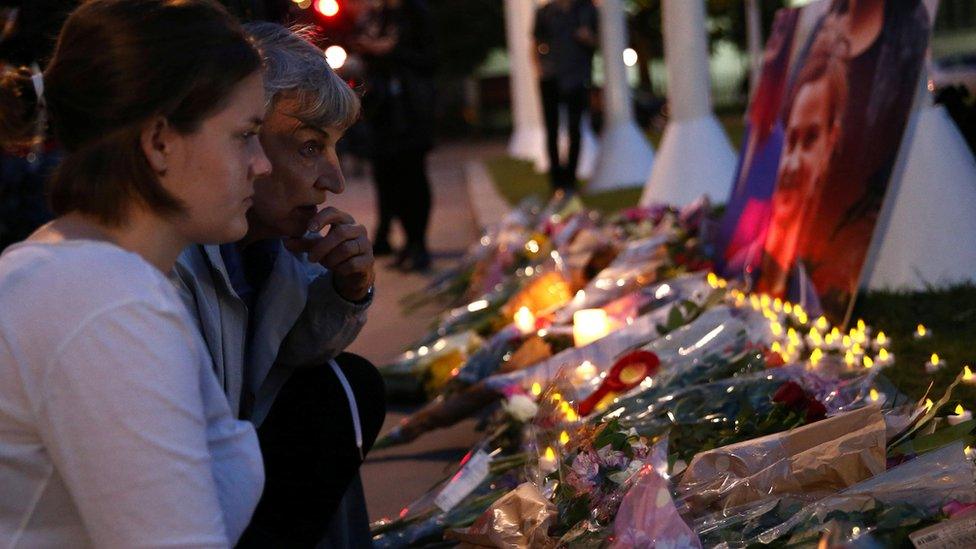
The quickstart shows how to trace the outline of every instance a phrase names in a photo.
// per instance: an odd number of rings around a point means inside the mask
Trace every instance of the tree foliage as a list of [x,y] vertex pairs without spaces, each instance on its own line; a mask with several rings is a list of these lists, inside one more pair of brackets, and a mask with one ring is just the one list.
[[446,76],[467,76],[483,63],[491,49],[505,46],[504,22],[502,0],[429,0],[437,44],[440,71]]

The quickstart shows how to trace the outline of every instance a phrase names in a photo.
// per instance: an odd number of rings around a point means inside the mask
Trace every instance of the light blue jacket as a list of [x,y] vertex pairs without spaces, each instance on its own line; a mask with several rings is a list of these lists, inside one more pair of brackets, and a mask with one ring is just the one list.
[[245,352],[249,315],[245,304],[234,290],[218,246],[191,246],[182,253],[177,262],[172,278],[191,314],[196,320],[213,358],[215,373],[228,398],[233,413],[239,416],[244,390],[254,395],[254,407],[248,419],[257,426],[265,419],[278,392],[296,367],[327,367],[326,362],[344,350],[356,337],[364,324],[371,298],[362,304],[352,303],[339,296],[333,285],[332,273],[320,265],[308,262],[304,254],[296,255],[286,250],[279,241],[278,254],[269,277],[255,299],[256,312],[249,352]]

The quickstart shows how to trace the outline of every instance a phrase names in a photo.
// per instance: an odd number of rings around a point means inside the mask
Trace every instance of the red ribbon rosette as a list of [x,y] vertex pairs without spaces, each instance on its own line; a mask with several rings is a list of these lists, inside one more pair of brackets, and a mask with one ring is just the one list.
[[619,393],[632,389],[638,385],[648,377],[653,376],[659,369],[660,361],[656,354],[648,351],[640,350],[626,354],[615,363],[602,383],[597,390],[579,404],[579,415],[584,416],[589,415],[600,401],[611,392]]

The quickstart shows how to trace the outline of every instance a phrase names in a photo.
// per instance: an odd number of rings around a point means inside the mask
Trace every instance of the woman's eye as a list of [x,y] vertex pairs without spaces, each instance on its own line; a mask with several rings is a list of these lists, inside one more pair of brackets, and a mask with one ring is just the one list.
[[313,157],[318,156],[321,152],[322,147],[318,143],[312,142],[308,142],[302,146],[301,153],[304,156],[309,157]]

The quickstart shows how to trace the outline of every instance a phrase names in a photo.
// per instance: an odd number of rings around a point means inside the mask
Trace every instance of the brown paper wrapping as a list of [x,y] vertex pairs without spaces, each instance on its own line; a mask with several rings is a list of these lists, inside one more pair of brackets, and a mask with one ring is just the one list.
[[682,477],[677,492],[684,495],[693,510],[699,512],[711,507],[729,508],[761,499],[767,496],[787,493],[804,494],[832,493],[885,471],[886,426],[879,407],[871,406],[842,414],[786,432],[767,436],[700,453],[695,456]]
[[446,538],[461,541],[460,548],[477,548],[488,547],[506,549],[547,549],[555,547],[555,540],[548,536],[548,530],[557,513],[554,505],[544,498],[535,485],[531,483],[524,483],[505,495],[493,504],[466,530],[451,530],[445,533]]

